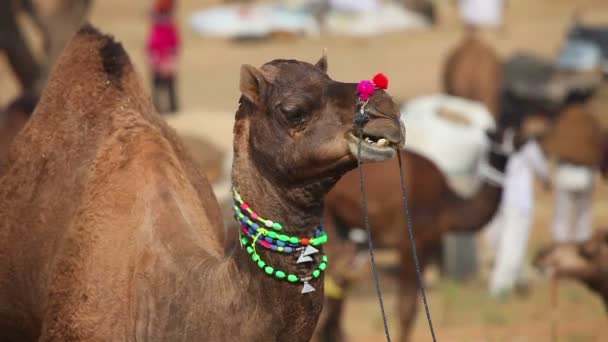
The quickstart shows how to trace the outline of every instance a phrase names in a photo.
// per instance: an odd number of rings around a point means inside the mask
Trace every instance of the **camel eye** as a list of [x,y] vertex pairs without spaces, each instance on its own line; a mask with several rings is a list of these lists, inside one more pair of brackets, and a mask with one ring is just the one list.
[[292,124],[299,124],[304,122],[306,118],[306,112],[299,108],[283,108],[282,110],[285,115],[287,120]]

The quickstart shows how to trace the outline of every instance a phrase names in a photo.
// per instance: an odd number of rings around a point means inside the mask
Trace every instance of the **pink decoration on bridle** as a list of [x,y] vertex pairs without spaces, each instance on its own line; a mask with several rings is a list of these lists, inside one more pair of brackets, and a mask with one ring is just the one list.
[[357,89],[359,96],[362,101],[367,101],[373,94],[377,89],[388,89],[388,79],[383,73],[379,73],[374,76],[372,80],[363,80],[358,83]]

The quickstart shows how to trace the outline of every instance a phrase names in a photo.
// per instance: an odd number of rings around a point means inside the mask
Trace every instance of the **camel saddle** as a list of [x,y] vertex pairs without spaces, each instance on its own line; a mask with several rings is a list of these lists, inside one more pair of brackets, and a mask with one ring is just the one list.
[[570,68],[561,68],[558,63],[533,55],[519,52],[507,60],[504,66],[504,78],[503,89],[512,96],[518,99],[535,103],[541,107],[548,108],[555,108],[563,104],[570,95],[578,93],[590,93],[601,83],[601,73],[595,70],[585,71],[574,70]]

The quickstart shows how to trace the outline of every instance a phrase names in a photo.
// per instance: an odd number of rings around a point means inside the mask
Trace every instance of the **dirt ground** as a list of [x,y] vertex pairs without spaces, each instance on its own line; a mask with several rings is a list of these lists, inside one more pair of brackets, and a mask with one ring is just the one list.
[[[398,100],[438,91],[441,67],[446,54],[460,39],[462,32],[452,0],[438,0],[441,24],[429,31],[391,34],[371,39],[356,39],[333,37],[323,37],[319,39],[291,39],[269,42],[242,44],[198,37],[187,28],[188,14],[194,10],[219,1],[201,0],[180,0],[179,16],[184,43],[179,76],[179,87],[183,113],[168,120],[179,130],[205,138],[225,149],[231,145],[233,114],[237,106],[239,67],[245,63],[257,66],[273,58],[294,58],[314,62],[321,54],[323,48],[328,47],[329,74],[336,80],[357,82],[381,71],[389,75],[391,82],[389,91]],[[515,297],[500,304],[487,299],[485,281],[479,280],[463,284],[444,280],[429,290],[430,305],[439,341],[548,341],[551,321],[550,288],[547,280],[535,279],[532,291],[528,297]],[[582,9],[584,21],[608,23],[608,1],[556,0],[510,0],[506,28],[486,35],[504,57],[522,49],[549,57],[555,56],[575,8]],[[97,0],[92,11],[91,22],[103,31],[111,33],[124,44],[145,81],[147,77],[143,49],[148,26],[148,8],[150,1]],[[558,318],[559,341],[608,341],[605,312],[598,298],[576,283],[563,282],[560,287]],[[353,341],[383,341],[382,325],[372,285],[368,282],[358,287],[348,304],[347,329]],[[531,253],[550,238],[548,228],[552,213],[552,194],[538,190],[536,219],[529,249]],[[594,226],[608,226],[608,182],[597,185],[594,219]],[[385,273],[382,280],[389,311],[391,331],[395,336],[398,330],[395,301],[396,283]],[[0,55],[0,104],[5,104],[16,92],[16,86]],[[419,314],[414,341],[431,341],[424,316]]]

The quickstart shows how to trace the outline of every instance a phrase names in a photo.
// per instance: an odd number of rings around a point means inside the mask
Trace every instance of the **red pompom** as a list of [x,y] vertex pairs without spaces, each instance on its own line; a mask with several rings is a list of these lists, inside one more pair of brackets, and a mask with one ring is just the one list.
[[375,75],[372,80],[376,87],[377,87],[381,89],[387,89],[388,87],[388,81],[389,83],[387,76],[382,73],[379,73]]

